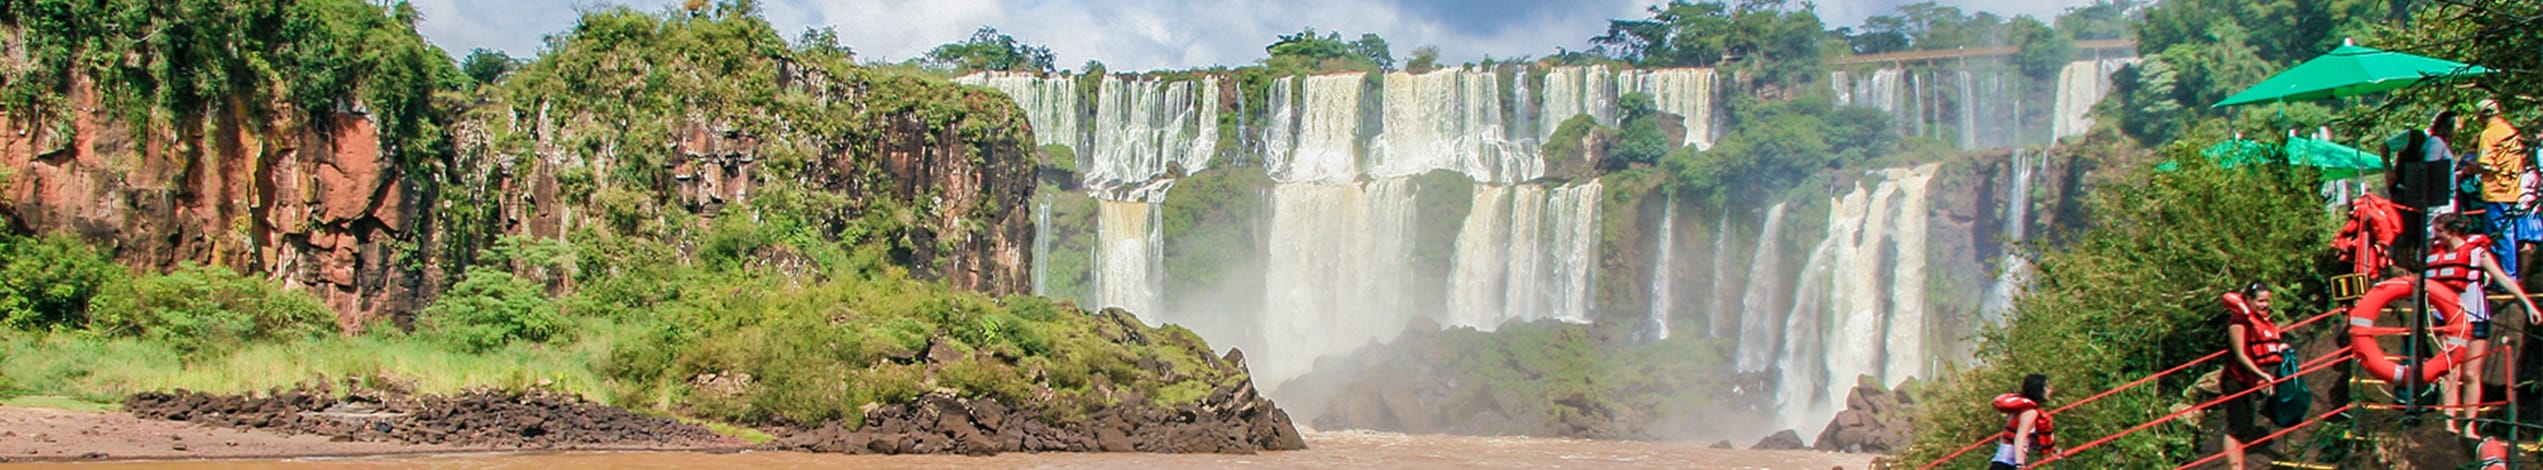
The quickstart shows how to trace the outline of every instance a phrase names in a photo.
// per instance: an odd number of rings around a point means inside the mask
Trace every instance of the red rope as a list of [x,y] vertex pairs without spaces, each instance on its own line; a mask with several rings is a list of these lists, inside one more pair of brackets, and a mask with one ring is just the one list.
[[2286,377],[2280,377],[2265,383],[2180,411],[2165,415],[2159,418],[2095,440],[2074,448],[2064,450],[2038,462],[2026,465],[2026,467],[2034,467],[2075,455],[2085,450],[2105,444],[2125,436],[2166,423],[2190,413],[2199,411],[2267,389],[2283,382],[2324,370],[2346,358],[2348,349],[2344,347],[2333,354],[2328,354],[2304,365],[2297,374]]
[[[2071,402],[2047,413],[2053,415],[2090,403],[2145,384],[2161,378],[2221,357],[2231,351],[2229,347],[2199,358],[2096,394],[2077,401]],[[1982,447],[1988,443],[2001,438],[2005,433],[1999,432],[1972,443],[1942,457],[1918,467],[1918,470],[1930,470]],[[2334,309],[2299,321],[2286,326],[2283,330],[2292,331],[2337,314],[2345,313],[2347,309]]]
[[2244,443],[2227,452],[2221,452],[2174,468],[2174,470],[2182,470],[2209,463],[2226,456],[2228,452],[2238,452],[2249,447],[2259,445],[2283,436],[2288,433],[2320,422],[2333,416],[2347,411],[2352,408],[2355,404],[2343,406],[2301,423],[2283,429],[2253,441]]

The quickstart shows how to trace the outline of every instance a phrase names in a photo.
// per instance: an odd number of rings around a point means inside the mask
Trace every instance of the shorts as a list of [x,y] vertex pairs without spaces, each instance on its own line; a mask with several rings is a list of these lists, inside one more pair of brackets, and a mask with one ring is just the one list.
[[2531,213],[2524,213],[2511,203],[2492,203],[2484,202],[2482,206],[2491,233],[2499,235],[2500,239],[2491,244],[2491,250],[2496,257],[2503,271],[2512,276],[2520,276],[2521,261],[2518,257],[2517,244],[2524,242],[2543,242],[2543,218]]
[[[2256,422],[2256,409],[2261,400],[2265,399],[2262,393],[2251,393],[2227,401],[2222,404],[2224,410],[2228,435],[2247,441],[2253,440],[2266,435]],[[2244,379],[2233,378],[2229,372],[2228,377],[2222,377],[2220,383],[2224,395],[2231,396],[2251,388],[2253,384],[2245,383]]]
[[2470,324],[2469,338],[2475,340],[2490,340],[2492,321],[2481,320],[2483,321],[2475,321]]

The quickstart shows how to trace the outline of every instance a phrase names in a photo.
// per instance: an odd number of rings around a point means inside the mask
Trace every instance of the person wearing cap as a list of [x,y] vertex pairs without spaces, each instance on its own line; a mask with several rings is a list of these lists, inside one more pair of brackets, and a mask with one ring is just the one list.
[[2521,261],[2520,252],[2526,243],[2543,241],[2543,220],[2539,220],[2520,204],[2520,199],[2533,190],[2535,168],[2530,164],[2520,132],[2505,119],[2498,101],[2486,98],[2478,104],[2479,115],[2485,126],[2478,136],[2477,156],[2480,169],[2482,207],[2493,230],[2502,234],[2504,239],[2490,248],[2509,276],[2520,276]]

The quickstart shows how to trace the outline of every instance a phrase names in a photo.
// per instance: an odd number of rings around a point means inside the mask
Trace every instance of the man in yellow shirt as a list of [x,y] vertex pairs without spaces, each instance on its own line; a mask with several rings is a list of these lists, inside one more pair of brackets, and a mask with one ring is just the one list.
[[2508,275],[2519,276],[2521,244],[2543,241],[2543,220],[2538,220],[2522,202],[2532,191],[2534,169],[2519,132],[2506,120],[2497,101],[2486,99],[2478,103],[2479,114],[2485,125],[2478,138],[2478,160],[2481,170],[2481,196],[2483,208],[2494,230],[2506,238],[2491,246]]

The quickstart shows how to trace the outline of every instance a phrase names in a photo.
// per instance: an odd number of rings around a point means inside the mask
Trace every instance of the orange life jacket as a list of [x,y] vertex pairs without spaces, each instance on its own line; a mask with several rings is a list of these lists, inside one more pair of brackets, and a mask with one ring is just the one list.
[[[2012,444],[2019,431],[2021,414],[2026,411],[2040,410],[2040,404],[2018,394],[2009,393],[2000,395],[1993,400],[1994,408],[2008,415],[2004,432],[1999,439],[2000,444]],[[2054,425],[2050,413],[2041,409],[2034,420],[2029,447],[2034,454],[2046,454],[2055,452]]]
[[2484,281],[2485,270],[2474,264],[2480,255],[2485,253],[2489,240],[2486,236],[2474,235],[2467,238],[2464,243],[2450,249],[2434,250],[2426,256],[2425,277],[2431,281],[2443,285],[2456,292],[2467,292],[2468,288],[2478,286]]
[[[2220,297],[2230,316],[2231,324],[2245,326],[2244,353],[2249,356],[2255,365],[2264,367],[2273,366],[2283,362],[2282,353],[2291,347],[2284,341],[2283,333],[2264,313],[2254,308],[2239,292],[2227,292]],[[2239,367],[2229,367],[2228,370],[2236,371],[2237,378],[2245,378]]]

